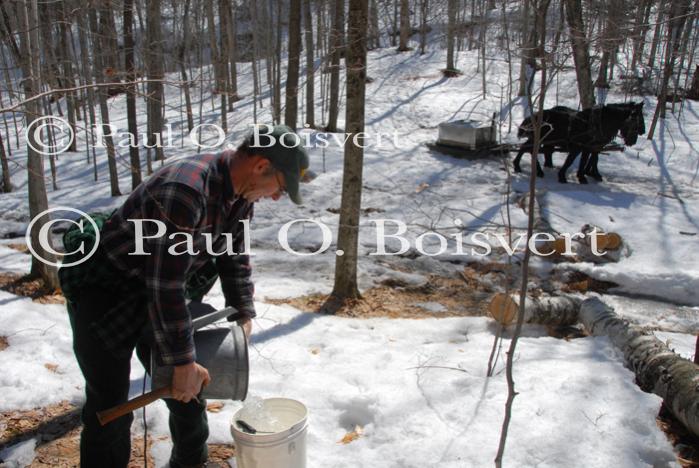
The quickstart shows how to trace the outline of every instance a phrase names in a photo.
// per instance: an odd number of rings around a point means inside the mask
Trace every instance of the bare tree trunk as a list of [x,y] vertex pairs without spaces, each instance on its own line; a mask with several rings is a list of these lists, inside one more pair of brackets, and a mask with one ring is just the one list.
[[[8,193],[12,191],[11,176],[7,156],[5,149],[4,143],[1,134],[0,137],[0,169],[2,172],[2,187],[1,191],[4,193]],[[8,140],[8,148],[10,144]]]
[[[378,9],[377,0],[370,0],[369,24],[368,43],[368,50],[372,50],[380,47],[380,43],[379,14]],[[422,0],[426,2],[428,0]]]
[[[72,55],[71,47],[69,46],[72,34],[71,25],[71,21],[67,14],[65,2],[60,5],[61,11],[61,21],[59,29],[60,33],[60,47],[61,63],[63,71],[62,80],[66,87],[74,87],[75,85],[73,66],[74,57]],[[68,121],[74,135],[76,134],[76,116],[77,112],[76,99],[76,93],[71,91],[65,92],[66,100]],[[66,150],[72,152],[77,151],[77,138],[73,138],[71,144]]]
[[[335,271],[335,282],[331,296],[334,301],[339,302],[359,297],[357,281],[357,255],[359,222],[361,203],[363,160],[363,141],[353,142],[351,137],[345,144],[343,186],[338,237],[338,249],[344,253],[337,256]],[[364,131],[365,117],[366,56],[368,0],[349,0],[349,11],[348,43],[346,60],[347,66],[347,82],[346,131],[355,136]]]
[[330,83],[330,97],[328,122],[326,130],[330,132],[337,132],[337,122],[339,111],[339,90],[340,70],[341,32],[344,28],[341,24],[344,8],[344,0],[334,0],[334,10],[330,35],[331,61],[330,68],[331,72]]
[[304,16],[304,31],[306,54],[306,116],[305,123],[311,127],[315,127],[314,105],[315,99],[315,95],[314,91],[315,81],[314,48],[313,39],[313,24],[311,10],[311,4],[310,0],[303,0]]
[[286,89],[285,112],[285,124],[295,130],[298,116],[298,89],[300,62],[301,36],[301,0],[290,0],[289,31],[289,44]]
[[642,0],[637,11],[634,27],[632,34],[633,40],[633,52],[631,65],[630,69],[635,70],[638,63],[642,61],[642,57],[645,44],[645,38],[649,27],[648,24],[653,2],[650,0]]
[[409,12],[410,14],[409,1],[407,0],[400,0],[400,38],[399,42],[398,51],[406,51],[410,50],[408,43],[410,35],[410,29],[411,29]]
[[655,69],[655,61],[662,30],[664,23],[663,19],[665,15],[666,8],[668,7],[668,2],[661,1],[659,2],[657,19],[652,40],[650,53],[649,54],[648,65],[651,69]]
[[482,96],[485,100],[487,95],[486,68],[486,45],[487,23],[486,7],[485,0],[480,0],[480,6],[481,18],[479,30],[479,53],[481,61],[480,63],[482,82]]
[[252,10],[251,13],[255,26],[253,29],[253,48],[252,61],[253,87],[254,91],[253,94],[254,98],[253,102],[254,104],[253,108],[254,112],[254,121],[257,122],[257,113],[258,99],[261,92],[261,84],[260,72],[258,64],[258,59],[260,52],[260,39],[258,31],[259,31],[260,15],[254,2],[250,2]]
[[[126,86],[126,97],[127,113],[128,131],[131,136],[129,148],[132,189],[134,189],[141,183],[142,179],[138,141],[138,126],[137,121],[136,98],[137,87],[134,83]],[[124,0],[123,7],[123,30],[124,52],[124,61],[127,81],[131,82],[135,82],[136,76],[134,53],[133,18],[133,0]],[[184,21],[186,22],[186,13]]]
[[457,13],[457,0],[448,0],[448,4],[447,19],[448,23],[447,28],[447,61],[445,73],[448,76],[452,76],[458,73],[455,64],[454,56],[455,48],[456,19]]
[[[90,148],[92,148],[92,156],[94,180],[98,181],[98,171],[95,153],[95,138],[94,131],[97,123],[94,104],[95,100],[94,90],[92,86],[88,86],[86,92],[87,99],[82,102],[88,108],[84,112],[86,119],[86,137],[88,156]],[[80,52],[82,75],[85,85],[91,84],[94,74],[91,70],[88,54],[81,51],[88,51],[87,27],[85,21],[85,12],[79,11],[77,15],[77,26],[81,54]],[[87,121],[89,115],[89,126]]]
[[[107,103],[107,97],[108,89],[105,87],[100,87],[97,92],[100,109],[102,128],[102,133],[107,150],[109,177],[110,181],[111,195],[116,196],[121,195],[119,187],[118,174],[116,164],[116,154],[110,126],[109,109]],[[104,83],[103,74],[104,69],[101,52],[102,50],[101,32],[98,28],[97,13],[94,8],[90,8],[88,13],[91,33],[93,42],[93,50],[94,66],[93,70],[96,83],[100,84]]]
[[185,100],[187,122],[188,132],[191,132],[194,126],[192,104],[190,90],[190,82],[188,76],[187,69],[189,46],[189,23],[188,16],[189,12],[190,0],[185,0],[183,19],[183,35],[182,42],[178,49],[178,61],[180,68],[180,73],[183,84],[183,88]]
[[156,160],[164,161],[164,152],[162,146],[162,139],[163,115],[162,111],[163,93],[163,84],[161,80],[164,79],[163,64],[161,24],[161,7],[160,0],[147,0],[146,53],[147,75],[149,80],[147,84],[147,111],[148,117],[147,128],[147,146],[154,149]]
[[688,98],[696,100],[699,100],[699,64],[694,72],[691,86],[687,94]]
[[681,358],[669,349],[666,344],[656,338],[652,333],[629,325],[627,321],[620,319],[613,310],[597,298],[584,300],[580,309],[580,320],[588,331],[595,336],[607,336],[610,340],[623,354],[627,367],[636,375],[636,382],[643,391],[655,394],[663,398],[665,405],[682,424],[695,436],[699,436],[699,399],[697,395],[696,383],[699,379],[699,366],[691,361]]
[[[620,21],[621,9],[618,0],[611,0],[606,3],[607,10],[604,30],[601,36],[602,46],[602,55],[598,71],[598,75],[594,84],[595,87],[603,90],[599,93],[603,96],[606,96],[606,90],[610,87],[608,79],[609,67],[611,59],[611,55],[616,52],[619,34],[617,25]],[[599,103],[604,104],[604,102],[601,98]]]
[[277,18],[275,42],[275,63],[276,67],[274,72],[274,88],[273,92],[274,96],[274,121],[278,124],[281,120],[281,63],[282,39],[281,2],[277,2]]
[[588,108],[594,106],[595,102],[591,76],[591,72],[587,38],[585,36],[585,30],[583,21],[581,0],[565,0],[566,10],[566,16],[570,31],[571,40],[576,71],[578,89],[580,97],[580,102],[583,108]]
[[[234,5],[235,2],[231,2],[227,0],[226,5],[227,14],[229,18],[228,25],[228,47],[230,67],[230,78],[229,101],[232,107],[232,103],[239,100],[238,93],[237,74],[238,76],[237,67],[238,55],[236,34],[237,29],[236,25],[237,11]],[[270,35],[271,33],[271,26],[270,28]]]
[[[496,468],[502,468],[506,443],[514,400],[517,394],[515,387],[513,371],[516,348],[525,317],[526,305],[526,295],[528,284],[530,249],[526,248],[521,269],[520,301],[514,333],[507,352],[506,369],[506,378],[508,386],[508,393],[497,454],[494,461]],[[545,49],[546,29],[546,13],[551,0],[534,0],[536,15],[535,23],[540,28],[535,36],[539,39],[533,44],[536,48],[536,53],[541,63],[540,91],[538,101],[539,108],[535,118],[531,118],[534,128],[534,134],[532,156],[532,166],[534,168],[540,144],[544,105],[547,86],[547,69]],[[527,239],[530,239],[534,230],[536,195],[536,171],[531,171],[529,183],[529,196],[527,234]],[[531,94],[527,94],[528,107],[533,109],[533,102],[531,98]]]
[[686,17],[690,9],[690,4],[688,0],[673,0],[669,13],[670,21],[667,29],[668,33],[666,41],[665,56],[662,81],[661,87],[654,116],[648,134],[648,139],[652,139],[659,118],[665,118],[666,114],[666,106],[669,81],[673,71],[676,58],[679,50],[680,40]]
[[227,130],[227,111],[226,94],[227,90],[226,83],[226,78],[227,72],[224,73],[223,52],[219,50],[217,42],[217,36],[214,11],[213,0],[206,0],[207,25],[207,29],[209,33],[209,42],[211,50],[212,62],[215,83],[215,92],[220,96],[221,102],[220,106],[221,126],[225,133]]
[[229,40],[228,36],[230,19],[228,13],[228,0],[219,0],[218,5],[218,14],[220,29],[220,51],[219,58],[220,80],[223,86],[222,91],[222,117],[225,113],[225,125],[221,126],[227,131],[227,113],[233,111],[232,102],[229,98],[230,82],[230,77],[228,65],[230,53],[229,50]]
[[[27,159],[29,215],[32,220],[38,219],[30,233],[30,242],[37,255],[32,255],[31,275],[42,278],[48,287],[54,289],[59,287],[56,268],[38,260],[38,256],[50,262],[56,262],[55,256],[44,248],[39,241],[39,233],[41,229],[51,218],[47,213],[38,218],[37,216],[48,209],[48,202],[44,178],[43,156],[34,150],[41,147],[41,142],[37,140],[34,131],[28,131]],[[20,43],[15,60],[19,63],[22,70],[25,97],[29,98],[37,94],[40,88],[40,49],[38,27],[38,15],[37,0],[27,0],[22,4],[16,3],[13,15],[17,18]],[[25,127],[30,129],[34,120],[41,116],[39,101],[35,100],[25,103]],[[0,9],[7,15],[6,5],[0,5]]]
[[518,96],[523,97],[529,95],[530,87],[530,80],[534,70],[528,71],[532,64],[531,57],[533,53],[531,50],[532,45],[531,42],[533,39],[532,32],[529,26],[530,22],[530,0],[524,0],[524,3],[522,7],[522,25],[521,52],[522,58],[520,62],[520,74],[519,81]]
[[420,53],[421,55],[425,53],[426,44],[427,36],[427,15],[429,7],[429,0],[420,0],[420,25]]
[[399,16],[398,12],[399,10],[398,6],[398,2],[403,0],[392,0],[393,4],[393,16],[392,21],[391,40],[391,44],[394,48],[397,45],[398,27],[399,22],[398,21]]
[[[102,58],[102,64],[105,69],[109,68],[115,72],[121,71],[120,59],[118,51],[118,45],[115,21],[112,0],[100,0],[94,5],[100,10],[99,19],[99,30],[101,35],[100,39]],[[119,75],[115,73],[110,76],[110,81],[120,81]]]

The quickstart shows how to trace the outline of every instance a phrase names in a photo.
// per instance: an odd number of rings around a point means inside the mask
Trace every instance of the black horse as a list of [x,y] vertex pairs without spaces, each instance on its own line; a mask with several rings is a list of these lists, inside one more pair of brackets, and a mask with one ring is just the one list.
[[[568,157],[559,172],[559,182],[566,183],[565,173],[580,153],[582,155],[577,174],[580,183],[587,183],[586,174],[600,181],[601,176],[597,168],[598,156],[602,149],[613,140],[620,131],[627,147],[635,144],[639,135],[645,134],[645,125],[642,111],[643,103],[624,103],[593,107],[579,112],[563,106],[558,106],[544,111],[541,132],[541,150],[545,155],[545,167],[552,167],[552,154],[556,149],[569,152]],[[519,163],[523,154],[533,150],[533,130],[530,117],[523,121],[518,130],[518,137],[528,137],[527,141],[523,143],[514,161],[515,172],[522,172]],[[543,176],[543,172],[537,162],[537,175]]]
[[581,184],[587,183],[586,174],[599,180],[603,179],[597,168],[598,156],[605,146],[612,142],[616,135],[620,132],[626,146],[633,146],[637,141],[639,136],[645,134],[645,124],[643,116],[643,103],[632,103],[609,104],[582,110],[570,121],[569,133],[568,156],[558,174],[559,182],[566,183],[566,171],[573,163],[579,154],[581,154],[581,160],[578,166],[577,178]]
[[[556,148],[567,148],[569,135],[568,136],[569,122],[577,114],[576,110],[563,106],[557,106],[552,108],[544,110],[543,115],[542,125],[540,133],[540,151],[544,153],[545,158],[544,167],[553,168],[552,156]],[[531,115],[525,119],[520,125],[518,129],[518,138],[527,137],[527,141],[522,144],[513,162],[515,172],[521,172],[520,162],[524,153],[532,153],[534,144],[534,129]],[[537,176],[543,177],[544,173],[540,166],[537,157],[536,166]]]

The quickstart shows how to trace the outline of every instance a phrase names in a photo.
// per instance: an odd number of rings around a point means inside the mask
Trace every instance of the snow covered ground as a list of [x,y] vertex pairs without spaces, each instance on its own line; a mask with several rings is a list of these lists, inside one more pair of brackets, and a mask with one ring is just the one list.
[[[322,316],[265,303],[265,299],[331,291],[335,249],[321,255],[302,257],[283,251],[276,238],[280,225],[296,218],[310,218],[329,226],[335,239],[338,216],[327,209],[340,208],[342,151],[337,145],[309,150],[313,167],[321,175],[303,190],[305,205],[296,208],[289,200],[258,205],[252,231],[258,311],[251,348],[251,395],[258,397],[284,396],[300,400],[310,408],[308,451],[309,467],[360,467],[488,466],[496,454],[506,392],[501,356],[494,378],[484,376],[495,329],[487,318],[439,318],[439,304],[418,305],[435,313],[434,319],[354,319]],[[458,118],[488,119],[498,109],[507,74],[505,61],[489,61],[487,99],[483,101],[474,53],[461,52],[458,65],[465,73],[454,79],[443,79],[444,51],[430,48],[425,55],[381,49],[369,53],[369,75],[375,79],[367,88],[367,132],[396,136],[365,150],[363,208],[372,210],[363,218],[360,239],[360,279],[363,289],[391,275],[418,282],[426,278],[393,271],[368,254],[377,250],[375,220],[382,218],[404,221],[412,250],[419,235],[432,229],[448,237],[462,230],[464,237],[476,231],[503,232],[506,216],[506,173],[501,159],[460,160],[429,150],[424,144],[435,140],[438,122]],[[653,142],[641,138],[635,147],[600,157],[600,170],[606,177],[605,183],[559,185],[552,171],[540,182],[548,220],[558,232],[575,232],[588,222],[621,234],[631,252],[618,263],[561,265],[619,285],[622,295],[604,298],[634,322],[663,329],[657,334],[688,358],[693,355],[694,334],[699,330],[699,277],[697,175],[699,155],[691,143],[699,138],[698,105],[688,100],[681,120],[670,115]],[[519,343],[515,374],[518,391],[505,459],[508,466],[570,467],[676,467],[672,448],[654,422],[661,400],[640,391],[607,339],[589,338],[566,341],[548,337],[543,329],[530,325]],[[0,335],[8,337],[9,347],[0,353],[0,411],[41,406],[67,399],[79,405],[84,385],[72,354],[70,330],[63,305],[44,305],[0,291]],[[84,154],[62,154],[58,161],[58,190],[49,192],[50,206],[70,206],[87,211],[111,209],[124,199],[109,197],[104,150],[98,150],[100,181],[94,182]],[[21,149],[12,151],[14,193],[0,195],[0,232],[23,232],[28,220],[24,149]],[[235,144],[252,123],[251,75],[241,66],[241,93],[246,96],[230,115],[228,143]],[[176,145],[165,152],[170,160],[196,152],[189,142],[180,149],[178,93],[167,87],[167,120],[173,125]],[[573,73],[561,73],[546,105],[577,105]],[[211,442],[230,442],[229,422],[239,403],[226,402],[222,412],[211,415]],[[0,242],[0,271],[28,272],[29,257],[4,246],[15,239]],[[291,229],[291,244],[297,251],[321,246],[320,230],[309,224]],[[156,435],[168,434],[165,406],[158,402],[147,409],[148,428]],[[110,100],[112,122],[126,129],[124,96]],[[414,261],[449,268],[456,244],[450,239],[447,255]],[[118,160],[122,192],[130,186],[127,151],[122,150]],[[168,459],[169,441],[158,441],[152,451],[161,467]],[[512,225],[520,230],[526,226],[525,212],[510,202]],[[337,442],[357,425],[364,427],[364,436],[346,446]],[[134,360],[132,394],[141,392],[142,369]],[[514,176],[513,190],[525,193],[528,174]],[[523,109],[514,106],[514,132],[502,137],[513,142]],[[655,101],[646,98],[646,121],[648,127]],[[224,305],[218,288],[209,299],[214,306]],[[16,448],[17,457],[27,457],[31,444]],[[208,99],[204,106],[205,118],[216,119]],[[425,240],[425,250],[436,250],[433,237]],[[260,122],[270,115],[267,96]],[[624,95],[610,95],[608,102],[624,101]],[[46,363],[58,364],[57,373],[45,368]],[[467,256],[455,259],[465,262],[479,258]]]

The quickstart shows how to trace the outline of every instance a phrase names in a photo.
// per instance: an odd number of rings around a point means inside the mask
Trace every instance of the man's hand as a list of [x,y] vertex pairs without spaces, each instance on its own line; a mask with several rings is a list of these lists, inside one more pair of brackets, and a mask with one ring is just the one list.
[[241,319],[237,321],[237,324],[242,327],[246,337],[249,340],[252,328],[252,323],[251,318],[247,317]]
[[196,363],[192,363],[175,367],[172,380],[172,398],[182,402],[187,403],[198,395],[203,387],[207,385],[211,380],[207,369]]

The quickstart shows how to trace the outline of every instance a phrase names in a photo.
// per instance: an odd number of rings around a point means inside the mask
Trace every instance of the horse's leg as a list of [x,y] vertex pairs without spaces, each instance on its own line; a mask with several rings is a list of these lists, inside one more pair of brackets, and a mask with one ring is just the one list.
[[580,151],[574,148],[571,148],[569,153],[563,165],[560,169],[558,173],[558,178],[560,183],[567,183],[566,177],[566,173],[568,169],[574,162],[579,152]]
[[524,144],[520,147],[519,151],[515,157],[513,161],[513,165],[515,173],[521,173],[522,171],[520,165],[520,161],[522,157],[525,152],[525,148]]
[[536,170],[537,176],[542,178],[544,177],[544,173],[539,163],[538,157],[538,153],[533,159],[535,160],[536,166]]
[[596,180],[601,182],[603,179],[598,169],[599,152],[593,152],[589,160],[586,170],[586,174],[591,176]]
[[554,148],[550,146],[544,146],[544,152],[545,160],[544,167],[551,168],[555,167],[554,166],[552,161],[553,151],[554,153]]
[[583,151],[581,154],[581,158],[579,164],[577,174],[578,181],[582,184],[587,184],[588,182],[585,176],[585,172],[590,154],[590,151]]

